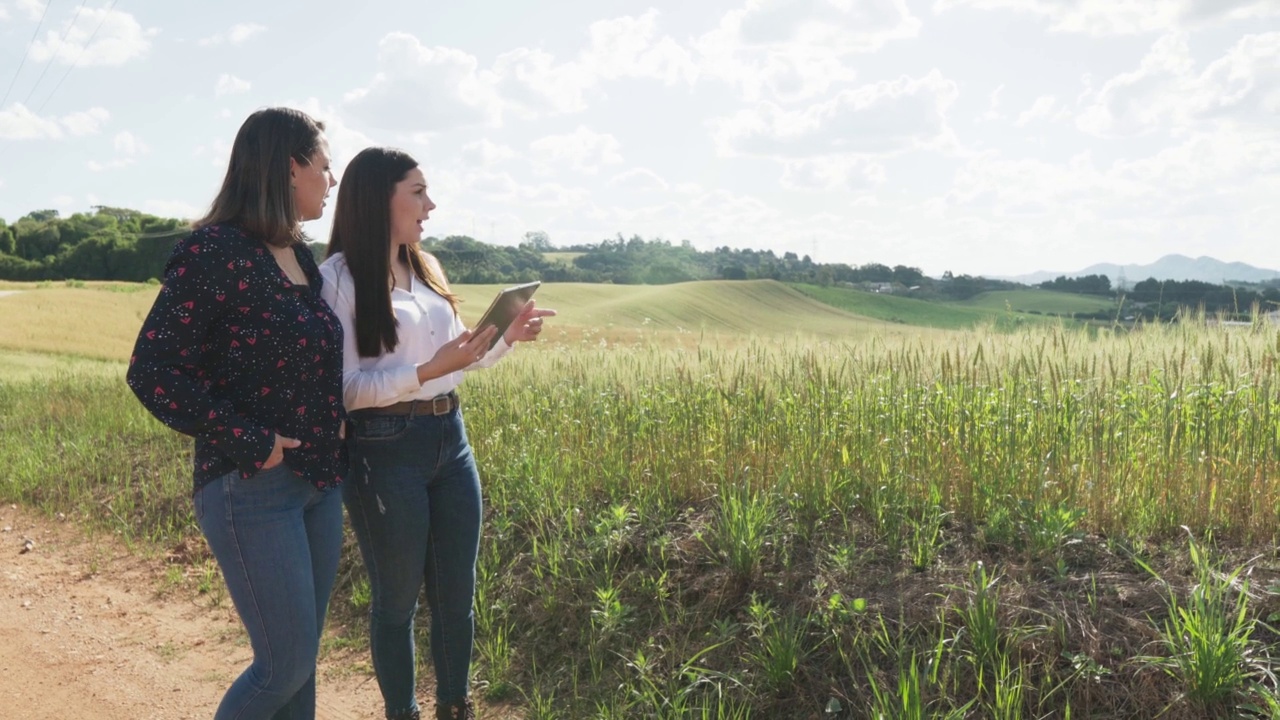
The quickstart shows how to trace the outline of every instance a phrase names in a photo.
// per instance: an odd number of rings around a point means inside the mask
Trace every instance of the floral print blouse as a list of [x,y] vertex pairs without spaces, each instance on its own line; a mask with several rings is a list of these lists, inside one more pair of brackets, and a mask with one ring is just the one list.
[[195,438],[194,479],[196,489],[234,470],[244,479],[257,473],[271,454],[277,434],[301,441],[300,447],[284,450],[285,461],[297,474],[320,489],[340,484],[347,473],[347,454],[340,432],[346,417],[342,401],[342,325],[319,294],[323,280],[309,251],[301,243],[293,248],[309,285],[292,284],[264,244],[233,225],[216,225],[200,228],[176,245],[167,264],[164,283],[136,341],[126,380],[143,405],[166,426]]

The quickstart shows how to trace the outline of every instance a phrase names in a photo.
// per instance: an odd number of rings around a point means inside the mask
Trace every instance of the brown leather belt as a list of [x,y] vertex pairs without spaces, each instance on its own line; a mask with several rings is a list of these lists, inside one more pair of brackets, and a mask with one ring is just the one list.
[[447,394],[438,396],[427,400],[417,400],[400,402],[388,406],[369,408],[363,408],[352,412],[351,415],[358,417],[362,415],[406,415],[410,416],[429,415],[439,416],[447,414],[460,407],[460,400],[455,390]]

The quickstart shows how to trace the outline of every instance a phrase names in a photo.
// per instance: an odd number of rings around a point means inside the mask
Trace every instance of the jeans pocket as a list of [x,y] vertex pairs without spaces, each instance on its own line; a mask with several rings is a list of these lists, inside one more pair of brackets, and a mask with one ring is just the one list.
[[282,460],[278,463],[268,468],[259,469],[256,473],[244,480],[245,483],[251,483],[263,481],[271,479],[279,475],[285,475],[292,472],[286,460]]
[[395,440],[404,435],[408,428],[408,417],[399,415],[386,415],[355,419],[353,423],[354,435],[357,441],[376,441]]

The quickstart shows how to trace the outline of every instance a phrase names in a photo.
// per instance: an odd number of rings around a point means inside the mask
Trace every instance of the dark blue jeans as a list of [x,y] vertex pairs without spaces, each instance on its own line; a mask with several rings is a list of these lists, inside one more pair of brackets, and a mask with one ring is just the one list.
[[474,632],[473,604],[482,513],[479,476],[459,409],[444,415],[405,416],[352,414],[351,476],[344,486],[344,499],[371,582],[370,638],[373,664],[388,716],[416,709],[414,619],[423,585],[431,612],[430,647],[437,680],[437,700],[442,703],[458,702],[467,697]]
[[248,634],[255,658],[225,693],[214,720],[313,720],[315,716],[315,665],[328,602],[336,575],[342,540],[342,507],[339,490],[318,490],[283,463],[243,480],[237,470],[203,486],[194,496],[196,518],[221,569],[231,597]]

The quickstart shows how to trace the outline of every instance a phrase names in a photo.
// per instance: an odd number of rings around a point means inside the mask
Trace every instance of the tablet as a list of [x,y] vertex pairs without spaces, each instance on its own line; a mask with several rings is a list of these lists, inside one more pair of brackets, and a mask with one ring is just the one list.
[[490,343],[490,348],[496,345],[507,329],[534,294],[540,284],[540,280],[515,286],[500,291],[479,321],[474,327],[476,332],[480,332],[490,324],[498,329]]

